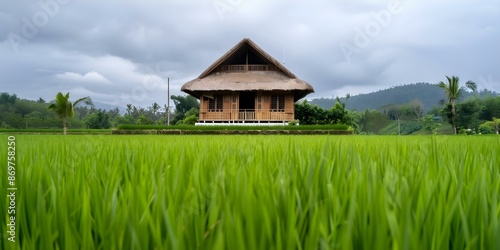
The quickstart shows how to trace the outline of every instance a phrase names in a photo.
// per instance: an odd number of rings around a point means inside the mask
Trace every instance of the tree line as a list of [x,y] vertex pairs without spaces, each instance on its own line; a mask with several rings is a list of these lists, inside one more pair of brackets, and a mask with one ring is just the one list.
[[[450,123],[452,133],[498,133],[500,125],[500,95],[490,95],[484,99],[477,91],[476,83],[468,81],[461,87],[458,77],[452,76],[437,84],[438,89],[442,89],[445,97],[442,101],[425,112],[426,108],[423,102],[418,98],[402,104],[388,104],[375,109],[365,109],[364,111],[348,110],[350,94],[343,98],[337,97],[334,105],[330,108],[323,108],[306,100],[295,103],[295,123],[306,125],[345,124],[354,128],[357,133],[377,134],[382,133],[393,124],[397,124],[397,134],[409,134],[422,130],[432,133],[437,133],[438,129],[446,123]],[[191,96],[170,96],[174,103],[175,109],[171,110],[166,105],[162,106],[155,102],[145,108],[139,107],[132,104],[127,104],[125,114],[121,114],[118,108],[108,110],[96,109],[90,97],[84,97],[72,102],[69,94],[58,93],[54,100],[47,102],[41,98],[35,101],[18,98],[15,94],[0,93],[0,128],[65,128],[77,128],[100,129],[116,128],[123,124],[160,125],[194,124],[198,120],[199,108],[199,103],[197,99]]]
[[16,94],[10,94],[5,92],[0,94],[0,128],[31,129],[66,128],[79,129],[101,129],[116,128],[122,124],[146,124],[167,125],[167,114],[170,114],[170,124],[193,124],[197,120],[199,105],[197,99],[191,96],[171,96],[174,103],[174,109],[170,110],[164,105],[162,106],[155,102],[145,108],[136,106],[131,104],[127,104],[126,114],[121,114],[119,109],[115,108],[110,110],[97,109],[94,105],[90,97],[86,97],[80,98],[73,102],[70,99],[70,94],[58,93],[54,100],[48,102],[40,97],[37,101],[18,98]]
[[330,108],[323,108],[316,104],[312,104],[306,100],[299,102],[295,104],[295,117],[300,123],[305,125],[342,123],[352,126],[359,133],[378,134],[396,121],[398,134],[410,134],[422,130],[428,133],[437,133],[438,128],[449,122],[452,133],[479,133],[483,134],[498,133],[500,125],[500,96],[489,95],[485,97],[477,92],[476,83],[467,80],[465,86],[461,86],[458,77],[452,76],[436,85],[437,90],[442,89],[445,98],[425,112],[426,108],[423,102],[416,98],[406,103],[385,105],[375,109],[365,109],[364,111],[348,110],[350,95],[343,98],[336,98],[335,104]]

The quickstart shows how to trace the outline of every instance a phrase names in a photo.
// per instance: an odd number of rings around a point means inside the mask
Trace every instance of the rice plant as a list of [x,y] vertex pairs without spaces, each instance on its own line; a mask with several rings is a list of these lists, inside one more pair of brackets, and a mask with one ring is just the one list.
[[[427,137],[363,136],[126,136],[97,135],[93,136],[17,135],[17,239],[15,243],[8,241],[4,228],[7,223],[7,196],[1,195],[0,218],[1,229],[0,248],[7,249],[496,249],[500,248],[500,143],[499,136],[462,137],[440,136]],[[5,166],[7,136],[0,134],[0,160]],[[2,191],[7,191],[6,172],[3,168],[0,174]]]

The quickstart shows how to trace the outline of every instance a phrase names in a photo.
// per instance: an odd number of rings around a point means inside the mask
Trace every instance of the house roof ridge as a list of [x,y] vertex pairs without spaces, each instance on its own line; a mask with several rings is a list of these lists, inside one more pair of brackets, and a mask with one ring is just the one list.
[[201,79],[211,74],[216,68],[222,64],[246,44],[252,47],[253,49],[281,71],[290,78],[294,79],[298,78],[280,62],[265,51],[259,46],[249,38],[244,38],[234,46],[213,63],[203,72],[198,76],[198,79]]

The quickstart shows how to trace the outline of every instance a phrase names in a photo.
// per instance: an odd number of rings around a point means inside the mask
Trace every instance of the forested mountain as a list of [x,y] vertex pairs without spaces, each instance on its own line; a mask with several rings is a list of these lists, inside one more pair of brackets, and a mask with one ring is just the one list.
[[[378,109],[384,106],[392,104],[401,104],[408,103],[414,100],[418,100],[423,103],[424,111],[427,111],[433,107],[439,105],[440,100],[445,99],[445,95],[443,90],[434,84],[426,83],[418,83],[412,84],[391,87],[391,88],[370,93],[351,96],[347,103],[346,108],[349,110],[354,110],[363,111],[367,109]],[[330,108],[335,104],[336,100],[333,98],[317,98],[310,101],[311,104],[316,104],[323,108]],[[489,96],[495,96],[499,94],[488,90],[483,90],[477,93],[482,98]],[[473,93],[465,92],[462,98],[464,100],[470,97]],[[342,102],[344,102],[346,98],[341,98]]]

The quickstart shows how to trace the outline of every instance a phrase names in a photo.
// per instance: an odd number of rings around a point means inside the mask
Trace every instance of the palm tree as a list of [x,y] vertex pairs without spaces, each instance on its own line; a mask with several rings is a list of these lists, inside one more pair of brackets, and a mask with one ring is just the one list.
[[[455,102],[460,99],[464,87],[460,87],[459,78],[455,76],[450,77],[446,76],[447,80],[446,83],[442,81],[438,83],[438,87],[444,89],[446,95],[448,100],[448,104],[450,105],[451,109],[451,122],[453,129],[454,133],[457,134],[456,121],[455,122],[456,114]],[[470,80],[465,83],[465,87],[473,91],[477,91],[477,84]]]
[[83,102],[88,105],[93,105],[92,101],[90,97],[87,97],[81,98],[72,103],[72,102],[69,101],[69,92],[65,95],[64,95],[60,92],[58,92],[55,99],[53,103],[51,103],[48,107],[48,109],[52,109],[61,120],[62,118],[63,124],[63,134],[66,135],[67,133],[67,120],[68,118],[72,118],[74,115],[74,108],[78,103]]
[[161,107],[158,103],[154,102],[151,107],[153,112],[153,116],[155,117],[156,120],[156,112],[158,112],[161,108]]
[[131,115],[132,105],[133,104],[127,104],[127,106],[126,104],[127,108],[126,111],[127,109],[127,114],[130,115]]

